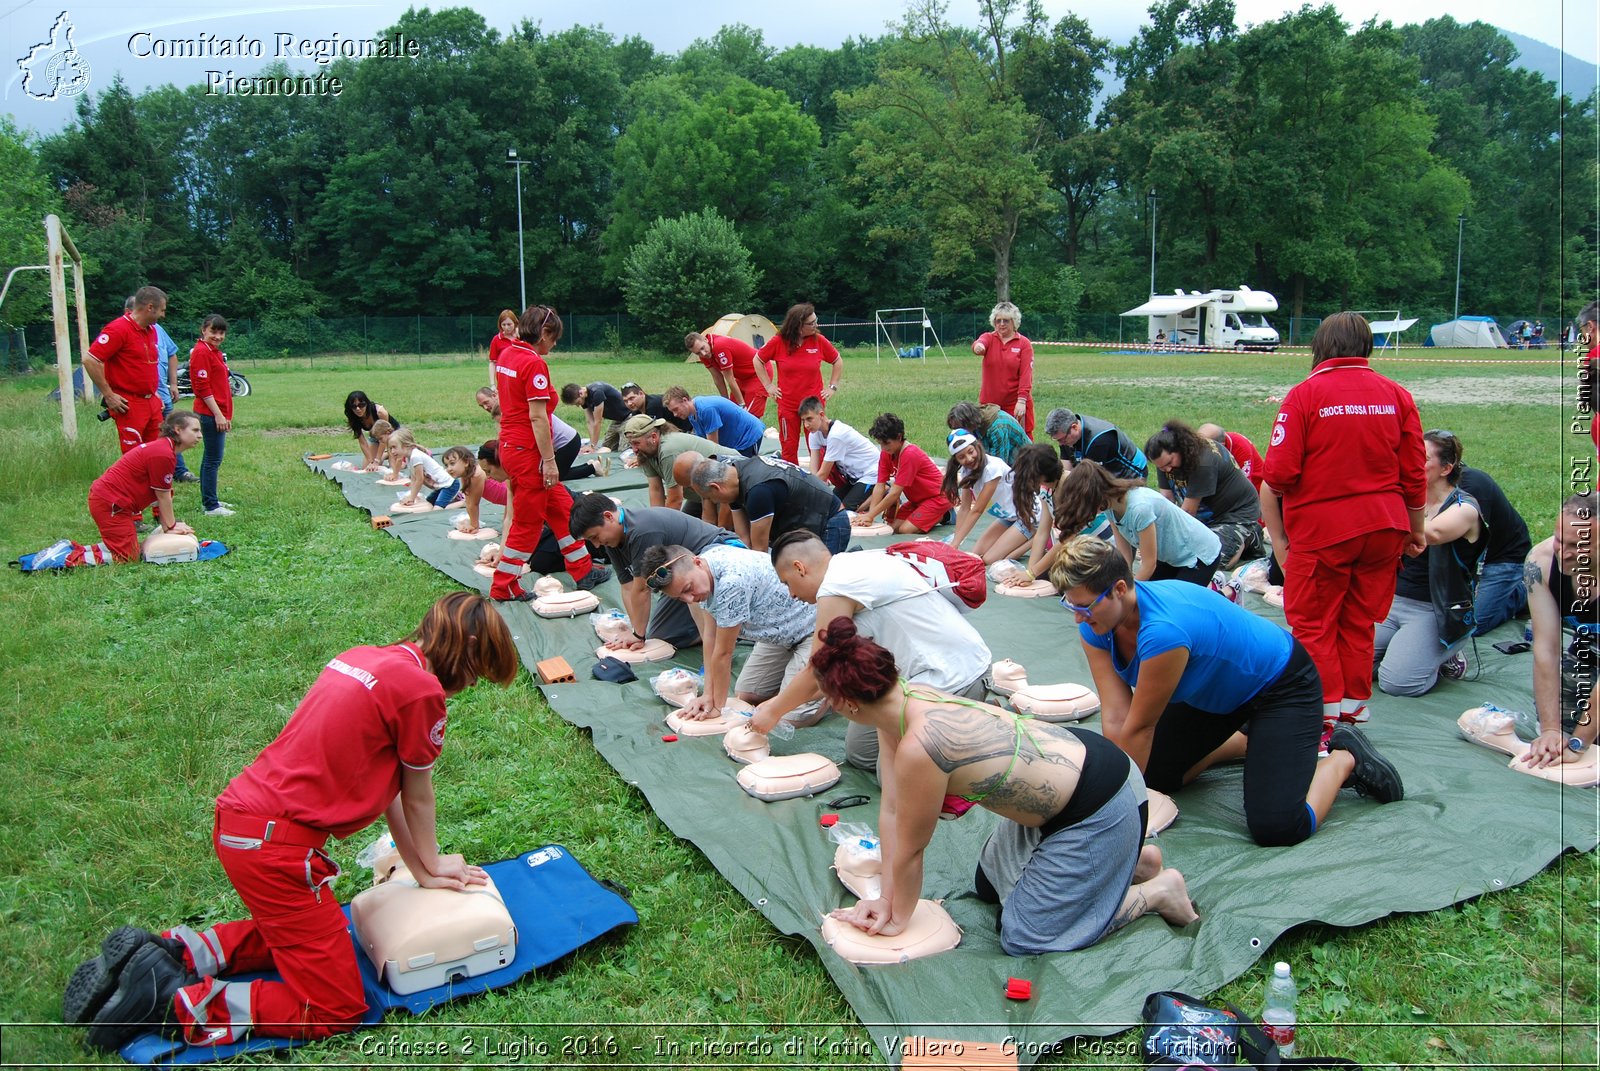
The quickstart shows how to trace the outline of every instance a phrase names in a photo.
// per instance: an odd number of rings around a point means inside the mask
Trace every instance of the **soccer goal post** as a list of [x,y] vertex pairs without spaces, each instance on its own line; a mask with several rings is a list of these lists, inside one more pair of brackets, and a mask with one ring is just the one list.
[[874,310],[875,356],[880,363],[886,345],[894,359],[923,359],[929,353],[929,339],[947,362],[949,358],[939,338],[925,307]]
[[1382,310],[1354,310],[1369,322],[1369,326],[1375,337],[1382,337],[1377,347],[1378,352],[1393,349],[1400,349],[1402,333],[1418,322],[1417,318],[1403,318],[1399,309],[1386,309]]
[[[73,362],[65,280],[65,260],[70,255],[73,268],[73,288],[80,352],[87,356],[89,343],[82,258],[58,216],[51,214],[45,219],[48,247],[48,263],[63,433],[67,440],[74,441],[77,436],[77,393],[74,386]],[[93,398],[93,388],[86,374],[84,381],[84,395],[87,400]]]

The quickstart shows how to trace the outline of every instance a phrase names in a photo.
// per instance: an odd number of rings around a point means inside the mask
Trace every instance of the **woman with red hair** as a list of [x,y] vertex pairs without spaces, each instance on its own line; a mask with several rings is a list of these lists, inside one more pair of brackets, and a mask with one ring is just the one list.
[[1125,753],[1091,730],[1032,721],[1011,711],[905,683],[890,652],[859,632],[852,619],[840,615],[821,633],[810,663],[823,694],[849,721],[877,730],[882,797],[879,826],[883,865],[882,896],[833,913],[869,934],[896,935],[906,927],[923,892],[923,855],[941,817],[957,818],[978,804],[1004,817],[980,853],[977,879],[979,896],[1001,904],[1000,941],[1008,955],[1026,955],[1083,948],[1145,913],[1155,912],[1179,927],[1197,920],[1181,873],[1162,866],[1159,847],[1143,846],[1147,804],[1143,780]]

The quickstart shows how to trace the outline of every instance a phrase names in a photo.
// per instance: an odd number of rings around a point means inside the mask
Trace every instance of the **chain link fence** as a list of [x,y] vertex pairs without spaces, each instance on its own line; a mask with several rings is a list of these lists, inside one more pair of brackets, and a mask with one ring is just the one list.
[[[230,321],[227,348],[230,363],[249,364],[268,362],[279,367],[392,367],[484,358],[498,325],[489,315],[427,316],[400,317],[242,318]],[[824,334],[843,350],[882,346],[893,351],[921,345],[935,354],[934,337],[952,354],[965,352],[970,340],[989,328],[986,311],[928,311],[928,329],[913,320],[879,327],[870,313],[823,312],[819,316]],[[1083,313],[1070,317],[1024,311],[1022,332],[1035,341],[1130,343],[1146,341],[1145,320],[1111,313]],[[632,316],[575,314],[566,317],[562,349],[570,353],[621,354],[646,349],[642,333]],[[51,368],[55,362],[53,325],[44,323],[0,329],[0,374],[11,375]],[[1322,316],[1272,317],[1286,346],[1306,346]],[[1408,345],[1422,345],[1430,325],[1449,318],[1448,313],[1441,318],[1423,317],[1401,340]],[[187,330],[168,328],[184,355],[194,340]],[[1497,318],[1509,338],[1514,318]],[[894,316],[903,321],[910,315],[901,311]],[[1553,344],[1555,331],[1549,331],[1546,341]]]

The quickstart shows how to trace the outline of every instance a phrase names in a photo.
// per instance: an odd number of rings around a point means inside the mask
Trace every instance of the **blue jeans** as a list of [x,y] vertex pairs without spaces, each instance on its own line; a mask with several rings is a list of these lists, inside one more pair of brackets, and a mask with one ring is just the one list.
[[217,477],[224,455],[226,433],[218,429],[216,419],[213,415],[199,414],[204,451],[200,472],[202,506],[204,510],[211,510],[219,505],[217,493]]
[[1485,563],[1482,567],[1474,601],[1475,627],[1473,635],[1480,637],[1523,611],[1529,603],[1522,563],[1512,562]]
[[[189,470],[181,453],[176,455],[176,464],[174,472],[174,477],[179,478],[189,473]],[[163,420],[172,413],[173,407],[172,402],[163,402]]]
[[826,523],[822,535],[823,542],[829,551],[834,554],[844,553],[848,548],[851,535],[851,527],[848,513],[841,508],[831,516]]
[[426,496],[428,501],[439,508],[448,508],[461,490],[460,480],[452,480],[451,483],[432,492]]

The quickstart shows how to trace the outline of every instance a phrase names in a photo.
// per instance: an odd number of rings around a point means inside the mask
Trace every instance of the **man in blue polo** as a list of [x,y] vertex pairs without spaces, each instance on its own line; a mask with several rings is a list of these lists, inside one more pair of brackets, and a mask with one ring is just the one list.
[[673,386],[663,393],[663,402],[670,413],[680,421],[687,420],[692,424],[692,433],[748,458],[756,456],[760,451],[765,431],[763,423],[740,406],[719,395],[691,397],[683,387]]
[[[171,414],[175,402],[178,398],[177,377],[178,362],[174,360],[180,349],[159,322],[153,325],[158,353],[158,373],[157,394],[161,403],[163,420]],[[173,478],[175,483],[198,483],[198,477],[188,469],[181,454],[179,452]],[[131,310],[134,301],[131,297],[125,302],[125,312]]]

